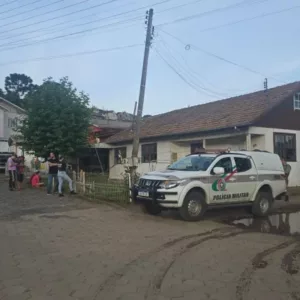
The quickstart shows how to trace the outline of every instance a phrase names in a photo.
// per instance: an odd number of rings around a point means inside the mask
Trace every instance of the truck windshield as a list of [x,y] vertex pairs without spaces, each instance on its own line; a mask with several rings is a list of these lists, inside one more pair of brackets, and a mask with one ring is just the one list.
[[172,164],[167,168],[170,170],[191,171],[206,171],[214,159],[216,157],[211,156],[207,156],[193,155],[192,156],[188,156],[181,159]]

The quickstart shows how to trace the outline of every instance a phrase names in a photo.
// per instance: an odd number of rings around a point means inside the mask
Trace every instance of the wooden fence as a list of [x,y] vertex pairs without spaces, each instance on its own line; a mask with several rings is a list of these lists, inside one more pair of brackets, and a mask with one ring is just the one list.
[[77,175],[75,171],[73,171],[73,177],[74,187],[79,195],[81,195],[95,201],[99,200],[103,200],[115,202],[121,204],[125,204],[130,203],[129,181],[124,178],[124,180],[110,180],[107,175],[96,173],[86,173],[82,171]]

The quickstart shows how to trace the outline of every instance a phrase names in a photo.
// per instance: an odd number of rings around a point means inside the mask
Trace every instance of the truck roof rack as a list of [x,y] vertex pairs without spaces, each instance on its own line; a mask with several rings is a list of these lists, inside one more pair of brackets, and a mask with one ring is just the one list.
[[215,154],[219,155],[221,154],[230,153],[230,148],[228,149],[211,149],[206,151],[205,149],[191,153],[185,156],[197,155],[206,154]]

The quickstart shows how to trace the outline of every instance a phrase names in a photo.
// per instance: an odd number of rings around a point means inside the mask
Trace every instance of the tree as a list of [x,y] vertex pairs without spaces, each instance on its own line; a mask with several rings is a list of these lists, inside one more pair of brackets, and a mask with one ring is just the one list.
[[4,99],[5,95],[4,91],[0,88],[0,97],[3,97]]
[[38,87],[35,91],[28,95],[25,108],[27,115],[18,129],[19,133],[23,136],[23,146],[26,151],[34,151],[36,155],[46,157],[51,151],[68,156],[74,155],[78,149],[87,146],[89,129],[91,114],[91,109],[88,107],[89,103],[89,97],[83,92],[78,93],[66,76],[58,82],[56,82],[51,78],[46,79],[42,85]]
[[24,108],[25,104],[25,100],[24,99],[27,94],[34,91],[37,87],[37,85],[33,84],[33,80],[28,76],[24,74],[20,74],[14,73],[12,74],[11,74],[5,78],[5,89],[6,91],[5,98],[9,101],[19,106]]

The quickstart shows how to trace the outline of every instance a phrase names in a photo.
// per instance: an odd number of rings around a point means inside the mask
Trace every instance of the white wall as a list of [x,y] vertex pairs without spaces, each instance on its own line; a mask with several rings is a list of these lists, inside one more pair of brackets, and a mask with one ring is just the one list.
[[0,107],[0,138],[4,138],[4,112],[5,114],[4,109],[3,111]]
[[205,149],[209,151],[210,149],[212,150],[219,149],[223,149],[225,150],[229,148],[234,151],[245,149],[246,149],[246,136],[244,135],[242,136],[238,136],[226,138],[210,139],[206,139],[206,142]]
[[[157,142],[157,162],[153,163],[140,163],[137,170],[138,173],[143,174],[150,171],[163,170],[167,168],[171,161],[171,143],[167,141],[165,142]],[[113,179],[121,179],[124,172],[124,165],[119,164],[114,165],[114,149],[110,150],[109,159],[110,172],[109,176]],[[126,145],[127,151],[127,158],[130,158],[132,153],[132,145]],[[138,157],[141,158],[141,145],[146,143],[142,143],[139,148]]]
[[[296,148],[297,152],[296,154],[297,158],[297,162],[288,162],[291,166],[291,171],[289,179],[289,186],[300,186],[300,131],[271,128],[256,127],[252,127],[249,129],[249,133],[256,134],[264,134],[265,136],[259,140],[258,141],[258,142],[260,146],[256,147],[257,148],[261,150],[265,150],[267,151],[274,152],[274,143],[273,136],[274,132],[291,134],[295,134],[296,136]],[[254,142],[254,140],[252,137],[252,142]]]
[[[296,134],[297,162],[289,162],[292,168],[289,180],[289,186],[300,186],[300,131],[273,129],[258,127],[251,127],[248,132],[254,135],[251,136],[251,150],[258,149],[274,152],[273,137],[273,133],[276,132],[289,133]],[[175,142],[165,141],[163,142],[157,142],[157,153],[158,151],[157,163],[141,163],[138,167],[138,172],[142,174],[150,171],[167,169],[166,168],[171,162],[172,153],[177,153],[177,158],[179,159],[189,154],[190,152],[190,145],[194,141],[177,143]],[[231,150],[239,150],[247,148],[246,135],[240,136],[226,138],[206,139],[206,150],[215,149],[224,149],[231,148]],[[120,164],[113,166],[114,162],[114,151],[110,150],[110,178],[122,178],[122,173],[124,173],[124,166]],[[127,145],[127,158],[131,157],[132,145]],[[141,146],[139,152],[139,157],[141,157]]]
[[[177,142],[166,141],[162,142],[157,142],[157,163],[143,163],[139,164],[137,172],[141,174],[151,171],[162,170],[166,169],[168,165],[172,162],[172,153],[177,153],[177,160],[189,154],[190,154],[191,144],[196,141],[182,142]],[[209,149],[225,149],[230,148],[233,150],[238,150],[246,148],[246,136],[236,136],[238,137],[211,139],[206,139],[206,147],[209,151]],[[122,173],[124,173],[124,165],[120,164],[114,165],[114,150],[110,150],[109,162],[110,168],[110,178],[115,179],[122,178]],[[127,158],[131,157],[132,145],[127,145]],[[138,157],[141,157],[141,147],[140,145]]]

